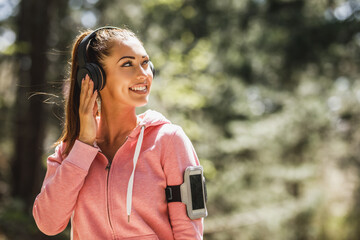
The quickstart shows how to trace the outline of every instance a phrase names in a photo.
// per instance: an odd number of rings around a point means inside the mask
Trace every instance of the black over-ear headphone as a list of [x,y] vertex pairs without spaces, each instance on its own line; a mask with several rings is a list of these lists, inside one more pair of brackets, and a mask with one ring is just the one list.
[[[97,90],[99,91],[103,89],[106,83],[106,77],[105,72],[100,65],[95,63],[87,62],[87,49],[90,44],[91,40],[95,37],[97,31],[104,29],[118,29],[120,28],[109,26],[105,26],[107,27],[102,27],[95,30],[84,38],[80,43],[78,47],[78,63],[79,67],[77,73],[77,82],[79,87],[81,88],[81,82],[84,77],[85,79],[87,73],[94,83],[94,91]],[[150,60],[149,65],[153,74],[153,77],[155,77],[155,70],[154,66]]]

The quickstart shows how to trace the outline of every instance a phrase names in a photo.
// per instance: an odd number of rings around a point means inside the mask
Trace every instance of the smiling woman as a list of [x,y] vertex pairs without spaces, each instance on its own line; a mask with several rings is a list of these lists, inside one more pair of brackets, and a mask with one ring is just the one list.
[[[203,231],[203,222],[201,218],[193,220],[186,215],[186,206],[180,202],[166,202],[165,187],[183,184],[185,168],[200,164],[191,142],[180,127],[173,124],[158,112],[150,110],[136,116],[136,108],[147,104],[155,71],[149,57],[140,40],[130,30],[111,27],[104,27],[91,32],[85,32],[78,37],[73,47],[70,79],[67,83],[69,91],[66,95],[66,119],[63,133],[57,143],[56,152],[47,159],[47,171],[40,194],[36,198],[33,208],[33,215],[40,230],[49,235],[54,235],[63,231],[71,218],[72,239],[202,239]],[[99,109],[96,99],[101,103]]]
[[[103,60],[104,64],[104,68],[106,73],[107,83],[101,94],[104,101],[109,102],[104,99],[118,98],[118,101],[109,101],[116,104],[120,104],[124,107],[130,105],[134,107],[139,107],[145,105],[148,101],[148,96],[150,92],[153,76],[149,63],[149,57],[141,42],[136,38],[131,38],[124,40],[115,40],[112,49],[112,53],[110,56]],[[112,109],[115,109],[111,106]]]

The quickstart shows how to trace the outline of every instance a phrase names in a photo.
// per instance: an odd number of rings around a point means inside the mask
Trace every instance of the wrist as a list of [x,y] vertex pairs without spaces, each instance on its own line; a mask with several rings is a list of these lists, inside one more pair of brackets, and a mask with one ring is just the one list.
[[78,140],[86,144],[93,146],[94,140],[85,138],[80,136],[79,135]]

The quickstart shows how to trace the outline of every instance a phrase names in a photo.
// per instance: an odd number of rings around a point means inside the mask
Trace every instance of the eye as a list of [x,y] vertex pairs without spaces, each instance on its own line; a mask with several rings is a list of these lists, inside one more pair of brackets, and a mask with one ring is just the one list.
[[129,61],[125,62],[123,65],[122,63],[122,67],[128,67],[132,66],[132,65],[131,61]]
[[145,60],[144,62],[143,60],[143,65],[145,65],[149,63],[149,60]]

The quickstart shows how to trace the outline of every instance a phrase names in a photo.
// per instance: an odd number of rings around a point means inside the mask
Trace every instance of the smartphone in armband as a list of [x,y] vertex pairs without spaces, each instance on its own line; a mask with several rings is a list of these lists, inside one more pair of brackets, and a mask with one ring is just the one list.
[[166,191],[166,197],[168,202],[182,202],[186,204],[187,214],[190,219],[196,219],[208,216],[206,205],[207,195],[205,181],[203,174],[203,168],[200,166],[190,166],[185,169],[184,175],[184,183],[180,185],[174,186],[168,186],[165,191]]

